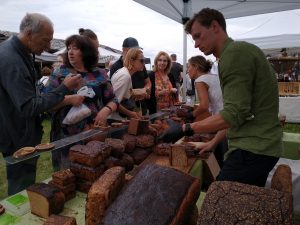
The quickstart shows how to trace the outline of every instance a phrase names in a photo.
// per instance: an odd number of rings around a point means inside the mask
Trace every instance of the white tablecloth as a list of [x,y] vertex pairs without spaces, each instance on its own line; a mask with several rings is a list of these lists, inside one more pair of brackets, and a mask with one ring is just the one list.
[[279,112],[286,115],[286,122],[296,123],[300,123],[300,97],[280,97],[279,100]]

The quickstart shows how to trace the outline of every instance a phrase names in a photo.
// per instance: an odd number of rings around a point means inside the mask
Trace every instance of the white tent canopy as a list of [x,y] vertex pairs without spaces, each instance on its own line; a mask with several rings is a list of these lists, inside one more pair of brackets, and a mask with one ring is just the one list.
[[[275,12],[297,9],[300,9],[300,0],[223,0],[225,1],[219,0],[133,0],[167,17],[180,23],[183,23],[189,19],[192,15],[196,13],[202,9],[207,7],[216,9],[222,12],[225,18],[227,19],[246,16]],[[186,35],[184,35],[183,52],[183,59],[184,65],[183,72],[186,73],[186,67],[185,63],[187,60],[187,50]],[[187,87],[183,86],[183,99],[185,99],[186,88]],[[184,82],[185,85],[185,76],[183,76]]]
[[245,41],[254,44],[263,50],[263,51],[266,55],[275,56],[279,55],[282,53],[280,52],[282,48],[286,48],[288,55],[294,55],[300,53],[300,34],[282,34],[284,35],[265,36],[267,37],[249,38],[237,39],[235,40],[241,41]]
[[191,17],[195,13],[206,7],[217,9],[223,13],[226,19],[247,16],[281,11],[297,9],[300,8],[300,0],[223,0],[225,1],[219,0],[133,0],[167,17],[180,23],[182,23],[182,17]]
[[[98,50],[100,54],[99,59],[99,63],[104,63],[108,62],[112,60],[116,60],[121,56],[122,52],[118,50],[114,49],[111,48],[107,46],[101,45],[98,49]],[[56,55],[63,53],[66,51],[66,48],[62,48],[62,49],[54,53]]]

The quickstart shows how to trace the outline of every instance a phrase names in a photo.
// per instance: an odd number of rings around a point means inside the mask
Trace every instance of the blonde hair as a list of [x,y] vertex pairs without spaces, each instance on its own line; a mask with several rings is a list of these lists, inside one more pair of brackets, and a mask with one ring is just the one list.
[[133,69],[132,68],[132,61],[137,59],[139,55],[139,54],[144,53],[138,48],[130,48],[127,53],[124,59],[124,67],[125,67],[129,70]]
[[160,51],[156,56],[154,60],[154,66],[153,71],[156,72],[157,72],[158,68],[157,67],[157,63],[160,56],[165,56],[167,59],[167,66],[164,71],[167,74],[169,74],[171,70],[172,63],[171,61],[171,57],[168,55],[169,54],[163,51]]

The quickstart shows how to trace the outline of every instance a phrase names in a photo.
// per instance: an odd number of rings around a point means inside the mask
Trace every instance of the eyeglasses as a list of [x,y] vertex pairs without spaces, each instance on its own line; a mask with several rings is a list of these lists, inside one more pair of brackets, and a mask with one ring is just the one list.
[[158,61],[163,62],[167,62],[167,60],[165,59],[158,59]]

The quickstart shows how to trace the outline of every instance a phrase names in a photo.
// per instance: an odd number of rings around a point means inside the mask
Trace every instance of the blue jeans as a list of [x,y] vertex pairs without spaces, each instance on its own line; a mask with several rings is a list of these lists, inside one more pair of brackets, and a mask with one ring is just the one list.
[[217,178],[218,181],[236,181],[242,183],[264,187],[269,173],[273,168],[276,164],[280,158],[270,156],[255,154],[245,150],[237,149],[230,153],[229,157],[225,161],[221,170]]

